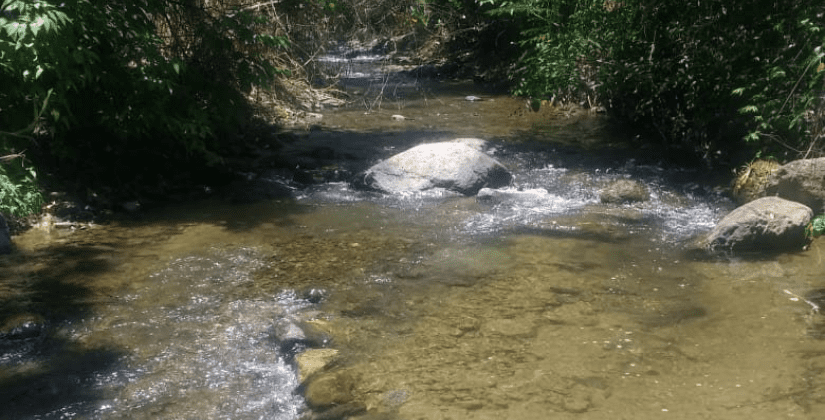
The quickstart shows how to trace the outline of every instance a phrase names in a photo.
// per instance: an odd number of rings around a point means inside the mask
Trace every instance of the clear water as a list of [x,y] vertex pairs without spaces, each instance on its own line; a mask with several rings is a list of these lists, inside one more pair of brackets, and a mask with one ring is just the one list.
[[[733,206],[720,187],[700,170],[671,167],[617,144],[600,117],[554,109],[529,112],[520,101],[466,85],[415,80],[417,95],[385,98],[395,108],[366,110],[356,98],[346,108],[324,111],[323,129],[307,132],[283,153],[331,150],[341,170],[354,171],[421,142],[476,135],[490,141],[492,154],[514,172],[514,185],[490,193],[495,199],[479,199],[442,191],[392,196],[358,191],[339,181],[303,186],[276,177],[271,180],[294,188],[294,198],[235,205],[216,200],[156,209],[136,220],[72,229],[44,225],[14,239],[19,251],[0,260],[0,419],[120,418],[221,419],[375,418],[398,419],[594,419],[713,418],[736,419],[819,418],[825,410],[825,321],[812,309],[824,288],[821,243],[815,241],[808,251],[783,255],[700,258],[688,251],[692,238],[710,229]],[[299,355],[319,349],[335,349],[335,357],[310,381],[333,383],[308,403],[298,368]],[[600,203],[599,190],[618,178],[644,183],[652,197],[643,203],[614,205]],[[353,95],[375,95],[375,91],[347,84]],[[415,119],[399,122],[387,117],[398,112]],[[462,101],[469,94],[486,97],[481,103]],[[338,403],[319,407],[325,395]]]

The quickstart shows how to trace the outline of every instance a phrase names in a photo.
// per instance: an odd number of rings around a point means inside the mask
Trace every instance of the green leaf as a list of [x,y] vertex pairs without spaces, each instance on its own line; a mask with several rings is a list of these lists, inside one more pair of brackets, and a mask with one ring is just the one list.
[[739,112],[743,114],[753,113],[754,114],[759,112],[757,107],[753,105],[747,105],[739,109]]
[[782,69],[777,67],[770,70],[769,79],[771,79],[782,78],[786,76],[786,72]]

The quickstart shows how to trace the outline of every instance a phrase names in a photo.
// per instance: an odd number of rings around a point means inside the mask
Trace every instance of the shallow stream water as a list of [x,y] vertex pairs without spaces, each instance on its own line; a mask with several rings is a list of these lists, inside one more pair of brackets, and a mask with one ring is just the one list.
[[[14,238],[18,251],[0,259],[0,419],[288,419],[309,418],[404,419],[736,419],[821,418],[825,412],[825,319],[812,308],[823,303],[823,244],[815,240],[809,250],[791,254],[705,257],[688,250],[694,237],[708,231],[733,205],[707,170],[668,166],[648,150],[630,149],[614,136],[601,116],[545,106],[535,112],[520,101],[469,83],[426,81],[412,73],[379,72],[370,60],[343,61],[344,88],[351,94],[348,107],[324,110],[318,125],[301,132],[281,152],[299,159],[322,156],[329,166],[308,165],[314,182],[299,184],[277,172],[261,177],[293,192],[291,197],[235,205],[219,199],[157,208],[131,220],[70,228],[47,224]],[[478,199],[442,191],[394,196],[356,190],[330,174],[355,172],[418,143],[475,136],[490,141],[490,152],[514,173],[514,185],[497,191],[496,199]],[[601,204],[598,190],[616,179],[635,179],[650,189],[650,200],[634,204]],[[325,354],[318,371],[302,386],[298,358]],[[467,94],[484,100],[465,101]]]

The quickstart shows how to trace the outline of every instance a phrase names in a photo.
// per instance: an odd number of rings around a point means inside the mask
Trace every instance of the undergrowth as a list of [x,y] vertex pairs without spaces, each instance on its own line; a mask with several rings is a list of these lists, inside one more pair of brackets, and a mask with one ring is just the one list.
[[37,180],[37,175],[35,171],[31,166],[27,167],[23,167],[16,162],[10,162],[6,164],[0,164],[0,214],[11,215],[17,217],[24,217],[31,214],[39,213],[44,202],[43,196],[38,187]]

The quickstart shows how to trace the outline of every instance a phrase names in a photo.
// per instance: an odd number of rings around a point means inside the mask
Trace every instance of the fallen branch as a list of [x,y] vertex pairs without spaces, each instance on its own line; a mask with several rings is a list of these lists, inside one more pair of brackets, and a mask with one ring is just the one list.
[[258,9],[261,7],[272,5],[276,4],[281,2],[281,0],[272,0],[270,1],[266,1],[249,6],[243,8],[242,10]]
[[25,158],[25,150],[24,152],[16,153],[11,154],[3,156],[0,156],[0,163],[9,163],[15,159],[20,158]]

